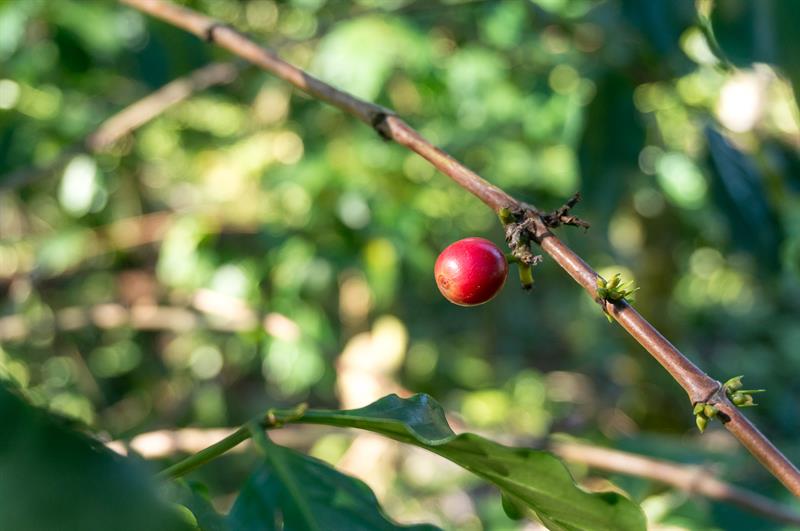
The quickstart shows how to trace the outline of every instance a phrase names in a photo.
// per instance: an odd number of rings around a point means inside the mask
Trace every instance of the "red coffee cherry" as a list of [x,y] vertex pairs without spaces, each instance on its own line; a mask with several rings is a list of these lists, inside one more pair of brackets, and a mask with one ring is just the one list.
[[439,290],[449,301],[462,306],[473,306],[482,304],[493,298],[503,286],[508,273],[508,264],[503,252],[493,243],[483,238],[473,237],[457,241],[443,250],[435,264],[435,277]]

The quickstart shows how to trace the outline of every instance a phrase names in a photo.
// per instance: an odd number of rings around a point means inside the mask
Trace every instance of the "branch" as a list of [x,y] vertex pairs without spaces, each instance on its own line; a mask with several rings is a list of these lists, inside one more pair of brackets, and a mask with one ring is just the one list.
[[195,296],[193,304],[198,311],[176,306],[159,306],[149,303],[141,303],[128,307],[115,303],[106,303],[83,307],[66,307],[55,312],[53,324],[46,320],[30,323],[20,313],[0,317],[0,343],[20,341],[50,324],[60,331],[72,331],[91,326],[103,329],[127,328],[143,331],[164,331],[181,333],[200,328],[223,332],[246,332],[261,329],[271,336],[288,341],[296,340],[300,334],[298,325],[286,316],[275,312],[267,313],[260,321],[255,311],[245,306],[242,301],[214,292],[200,290]]
[[[512,197],[499,188],[491,184],[435,146],[391,111],[337,89],[283,60],[274,52],[261,46],[246,36],[216,20],[189,9],[177,6],[162,0],[119,0],[125,4],[192,33],[229,51],[273,74],[313,97],[336,107],[374,128],[378,133],[417,153],[463,188],[473,194],[496,212],[504,208],[521,215],[530,226],[531,238],[595,299],[598,274],[550,231],[538,209]],[[720,383],[698,368],[625,301],[614,302],[600,301],[606,313],[618,321],[671,375],[685,390],[693,404],[702,402],[712,404],[720,411],[725,427],[777,478],[794,494],[800,498],[800,471],[728,400]]]
[[[755,492],[744,489],[721,480],[709,472],[708,468],[681,464],[628,452],[624,452],[586,444],[560,441],[551,442],[548,449],[568,462],[582,464],[593,468],[649,480],[667,485],[691,494],[698,494],[709,499],[731,504],[769,519],[792,525],[800,525],[800,513],[785,505],[777,503]],[[158,430],[137,435],[128,441],[116,440],[106,444],[117,453],[125,455],[129,449],[149,460],[162,459],[178,454],[198,455],[209,448],[227,447],[234,452],[242,450],[239,430],[231,428],[185,428],[174,430]],[[279,444],[296,448],[310,446],[320,435],[332,432],[334,428],[303,425],[299,426],[285,426],[281,429],[271,432],[271,437]],[[198,462],[188,459],[180,463],[188,462],[195,466]]]
[[[179,215],[167,209],[116,220],[102,226],[87,229],[86,243],[82,250],[82,256],[78,257],[70,266],[59,270],[49,270],[40,268],[33,251],[40,244],[40,239],[50,237],[52,233],[41,235],[11,243],[19,258],[15,270],[0,273],[0,287],[22,275],[29,275],[37,281],[74,273],[87,262],[113,252],[126,251],[161,242]],[[200,216],[209,234],[232,235],[243,235],[257,233],[257,226],[240,223],[228,224],[218,212],[199,210],[183,210],[181,214],[189,213]]]
[[[10,282],[20,275],[30,275],[38,280],[72,273],[85,262],[115,251],[124,251],[161,241],[170,227],[174,223],[175,215],[168,211],[157,211],[151,213],[120,219],[103,226],[97,227],[87,233],[86,243],[83,247],[82,256],[66,269],[52,271],[39,269],[32,249],[38,246],[40,236],[12,243],[20,258],[14,270],[0,273],[0,288],[5,283]],[[207,222],[219,225],[218,221],[209,217]]]
[[12,189],[29,184],[57,170],[67,163],[73,155],[83,152],[98,153],[107,149],[120,139],[158,116],[167,109],[186,99],[196,92],[204,90],[214,85],[231,83],[238,75],[239,67],[232,63],[214,63],[200,68],[186,76],[176,79],[123,109],[106,120],[96,129],[79,142],[63,151],[58,157],[42,168],[24,168],[11,173],[0,180],[0,189]]
[[726,482],[714,476],[705,467],[680,464],[636,454],[584,444],[569,442],[554,442],[549,449],[568,462],[585,464],[589,467],[630,476],[639,477],[666,484],[691,494],[698,494],[710,499],[732,504],[751,512],[776,521],[793,525],[800,525],[800,513],[784,505],[777,503],[758,493],[744,489]]
[[177,463],[160,472],[158,476],[162,478],[177,478],[204,464],[229,451],[250,438],[251,434],[249,430],[245,427],[241,427],[228,436],[214,444],[195,453],[188,458]]

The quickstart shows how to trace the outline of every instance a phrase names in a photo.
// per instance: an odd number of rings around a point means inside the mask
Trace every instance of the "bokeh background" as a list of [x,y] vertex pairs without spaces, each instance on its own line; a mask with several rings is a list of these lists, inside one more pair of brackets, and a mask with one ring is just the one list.
[[[35,403],[83,422],[107,440],[127,440],[157,430],[235,426],[269,407],[307,402],[316,407],[358,407],[390,392],[428,392],[445,405],[457,425],[499,440],[534,443],[555,433],[686,463],[706,463],[724,478],[798,507],[798,503],[717,425],[699,437],[683,390],[548,258],[536,270],[536,289],[524,294],[511,279],[497,299],[479,308],[456,308],[438,294],[431,271],[438,252],[455,239],[478,235],[502,244],[502,228],[489,210],[421,160],[340,112],[301,95],[261,71],[234,62],[237,73],[228,83],[199,91],[100,153],[77,152],[16,189],[0,189],[0,371]],[[198,0],[182,2],[248,32],[299,66],[362,97],[395,109],[422,133],[489,180],[542,208],[555,208],[578,189],[584,195],[576,213],[593,223],[589,232],[564,228],[558,233],[602,274],[620,273],[640,286],[636,307],[702,368],[721,380],[744,373],[747,386],[769,389],[747,413],[794,461],[799,461],[800,339],[800,122],[791,80],[800,78],[800,12],[791,0],[700,2],[685,0],[520,0],[431,2],[420,0]],[[5,0],[0,3],[0,167],[3,173],[48,166],[110,116],[165,84],[213,61],[231,62],[231,56],[184,33],[111,2],[88,0]],[[373,437],[340,431],[298,431],[290,443],[368,481],[394,518],[431,521],[455,529],[513,529],[492,489],[438,458]],[[740,511],[640,479],[602,475],[574,466],[577,479],[608,477],[642,503],[652,524],[677,529],[771,529],[781,527]],[[225,511],[250,468],[254,456],[242,453],[213,463],[194,475],[207,484],[217,507]]]

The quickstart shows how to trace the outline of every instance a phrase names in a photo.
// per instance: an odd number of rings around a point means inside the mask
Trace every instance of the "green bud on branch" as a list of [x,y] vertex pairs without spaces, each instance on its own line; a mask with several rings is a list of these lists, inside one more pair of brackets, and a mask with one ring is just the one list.
[[742,381],[743,375],[738,375],[726,381],[723,386],[727,392],[733,392],[742,389],[743,385]]
[[709,421],[716,417],[719,411],[714,405],[700,402],[694,405],[693,412],[697,426],[702,434],[705,430]]
[[622,283],[620,274],[617,273],[608,281],[598,276],[596,280],[597,288],[597,296],[599,299],[614,302],[626,299],[630,302],[633,300],[632,296],[639,288],[635,286],[633,280]]
[[[608,281],[599,276],[596,279],[596,300],[599,302],[604,300],[613,303],[623,300],[627,300],[627,302],[633,302],[633,295],[639,288],[634,286],[634,281],[622,282],[620,274],[617,273]],[[613,322],[611,317],[604,307],[603,310],[609,322]]]
[[738,408],[753,407],[757,405],[754,400],[753,394],[765,392],[765,389],[755,389],[749,390],[741,389],[743,385],[742,381],[743,375],[740,375],[727,380],[723,386],[728,397]]

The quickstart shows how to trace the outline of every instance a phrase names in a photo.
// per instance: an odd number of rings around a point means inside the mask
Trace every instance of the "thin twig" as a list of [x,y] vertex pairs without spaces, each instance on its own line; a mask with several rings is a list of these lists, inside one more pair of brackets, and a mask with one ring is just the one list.
[[[148,460],[155,460],[168,458],[181,454],[191,455],[211,446],[233,434],[238,429],[234,428],[181,428],[177,429],[162,429],[141,433],[128,440],[117,439],[106,443],[106,446],[121,455],[128,455],[131,451]],[[278,444],[298,449],[311,447],[318,438],[334,432],[336,428],[324,426],[310,425],[301,426],[286,426],[280,430],[273,431],[272,439]],[[232,447],[229,452],[241,452],[246,449],[246,445]]]
[[251,437],[249,428],[241,427],[228,436],[216,443],[167,468],[159,472],[158,476],[162,478],[178,478],[222,455]]
[[160,115],[167,109],[186,99],[195,93],[216,85],[231,83],[238,75],[239,67],[233,63],[213,63],[200,68],[185,76],[172,81],[141,99],[126,107],[106,120],[96,129],[79,142],[63,151],[58,157],[42,168],[24,168],[0,178],[0,189],[12,189],[29,184],[61,168],[76,154],[81,152],[98,153],[107,149],[123,137]]
[[194,305],[199,311],[177,306],[161,306],[150,303],[140,303],[127,307],[117,303],[104,303],[87,306],[68,307],[57,310],[52,321],[46,320],[30,322],[21,314],[0,316],[0,343],[21,341],[29,336],[49,327],[62,332],[67,332],[93,326],[103,330],[125,328],[142,331],[162,331],[180,333],[195,329],[204,329],[222,332],[245,332],[262,329],[271,336],[288,341],[296,340],[299,336],[299,328],[295,322],[282,314],[270,312],[260,321],[256,312],[237,299],[233,300],[215,292],[199,291],[194,298]]
[[698,494],[710,499],[732,504],[756,514],[780,522],[800,526],[800,513],[787,506],[778,503],[758,493],[728,483],[716,477],[705,467],[680,464],[632,453],[585,444],[559,441],[551,444],[549,448],[554,453],[569,462],[585,464],[589,467],[630,476],[639,477],[666,484],[691,494]]
[[227,224],[220,214],[212,209],[182,210],[181,215],[169,210],[163,210],[116,220],[105,225],[87,229],[81,256],[65,269],[52,270],[42,269],[34,258],[33,249],[38,248],[42,240],[52,236],[51,232],[37,235],[9,243],[18,255],[18,262],[13,270],[0,272],[0,286],[21,276],[28,275],[35,281],[72,274],[77,271],[89,261],[115,252],[132,250],[136,248],[161,242],[177,219],[182,215],[191,214],[199,217],[209,234],[242,235],[257,233],[258,227],[254,224]]
[[[477,197],[496,212],[503,208],[513,211],[523,211],[531,221],[533,239],[595,300],[597,273],[549,230],[537,209],[512,197],[496,186],[488,182],[425,139],[422,135],[389,110],[339,90],[281,59],[275,52],[261,46],[243,34],[207,16],[162,0],[120,0],[121,2],[183,29],[232,52],[284,80],[313,97],[335,106],[374,128],[385,138],[393,140],[417,153],[462,187]],[[720,412],[726,428],[777,478],[796,496],[800,496],[800,472],[726,397],[719,382],[709,376],[690,361],[633,308],[624,301],[613,303],[603,301],[604,309],[626,329],[672,376],[686,391],[692,403],[704,402],[714,404]]]
[[[0,272],[0,288],[20,277],[25,276],[36,282],[55,277],[68,275],[75,272],[87,262],[116,251],[126,251],[161,241],[176,219],[176,214],[169,211],[157,211],[151,213],[119,219],[108,224],[85,231],[84,243],[81,249],[82,256],[78,257],[71,265],[63,269],[50,269],[39,267],[32,250],[38,247],[42,240],[50,236],[49,233],[9,243],[19,258],[15,268],[9,271]],[[209,215],[203,219],[216,228],[221,223]]]

